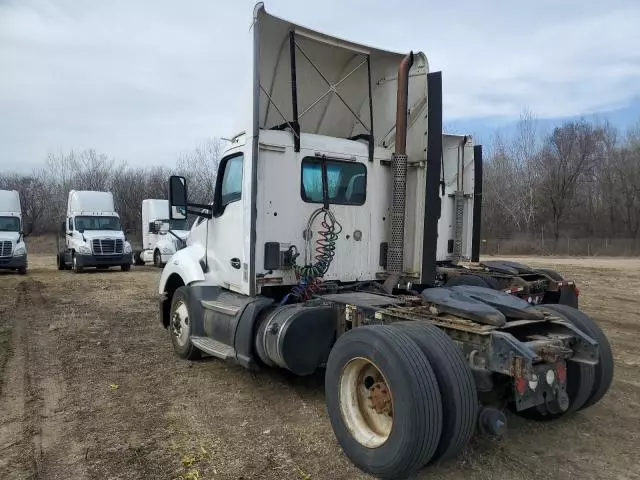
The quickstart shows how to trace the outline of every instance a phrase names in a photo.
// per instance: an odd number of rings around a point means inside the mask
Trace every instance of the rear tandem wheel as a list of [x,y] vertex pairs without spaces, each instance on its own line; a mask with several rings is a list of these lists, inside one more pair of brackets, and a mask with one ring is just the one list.
[[347,457],[359,468],[380,478],[399,480],[408,476],[428,463],[436,451],[442,432],[442,402],[436,376],[427,358],[415,341],[400,328],[378,325],[359,327],[351,330],[341,336],[332,349],[327,364],[325,379],[325,390],[328,413],[335,434]]

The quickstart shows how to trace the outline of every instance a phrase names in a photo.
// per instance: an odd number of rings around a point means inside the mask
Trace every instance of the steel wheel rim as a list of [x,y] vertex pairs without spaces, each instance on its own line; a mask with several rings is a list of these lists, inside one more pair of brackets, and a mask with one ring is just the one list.
[[377,366],[368,359],[358,357],[351,360],[345,366],[339,380],[339,398],[341,414],[345,424],[354,439],[363,446],[369,448],[377,448],[386,443],[393,429],[393,402],[392,393],[385,378]]
[[182,302],[180,302],[175,310],[171,320],[171,332],[175,339],[176,343],[180,346],[184,346],[187,342],[189,335],[189,316],[187,306]]

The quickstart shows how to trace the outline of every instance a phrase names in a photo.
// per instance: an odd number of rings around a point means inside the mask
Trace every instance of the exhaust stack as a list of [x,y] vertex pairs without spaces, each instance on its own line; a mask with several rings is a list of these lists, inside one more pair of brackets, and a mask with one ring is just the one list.
[[395,151],[392,155],[392,165],[393,187],[391,214],[391,241],[389,245],[387,260],[387,269],[390,275],[385,283],[385,288],[390,289],[397,284],[403,271],[404,263],[404,239],[407,163],[406,147],[407,127],[408,92],[409,71],[415,58],[412,51],[401,60],[398,72],[397,102],[395,143]]

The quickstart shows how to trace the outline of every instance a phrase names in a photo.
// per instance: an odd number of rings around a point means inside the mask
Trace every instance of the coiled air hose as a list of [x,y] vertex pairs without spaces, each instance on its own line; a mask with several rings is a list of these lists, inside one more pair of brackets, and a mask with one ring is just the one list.
[[[305,265],[294,263],[293,268],[299,283],[281,300],[280,305],[284,305],[290,298],[294,298],[298,301],[307,301],[321,288],[322,278],[328,270],[335,255],[336,241],[343,228],[330,210],[323,207],[314,211],[309,218],[305,232]],[[314,250],[311,235],[313,223],[322,214],[321,228],[318,232],[318,238],[315,243]],[[312,253],[315,249],[315,256],[312,261]],[[297,252],[294,256],[294,261],[299,254]]]

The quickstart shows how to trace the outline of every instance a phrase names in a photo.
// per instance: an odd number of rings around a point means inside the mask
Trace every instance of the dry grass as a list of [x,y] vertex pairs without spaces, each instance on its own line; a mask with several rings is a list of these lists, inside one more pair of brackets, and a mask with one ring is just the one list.
[[[150,267],[135,268],[129,273],[114,271],[80,274],[56,271],[54,257],[31,255],[28,277],[0,274],[0,311],[4,329],[13,328],[11,353],[7,358],[0,401],[0,478],[130,478],[171,479],[199,477],[209,479],[318,479],[345,480],[369,478],[350,465],[335,440],[325,412],[322,375],[301,379],[277,370],[256,375],[216,360],[185,362],[173,355],[167,333],[158,322],[155,292],[159,271]],[[636,347],[640,330],[640,316],[636,307],[640,282],[640,260],[553,259],[527,259],[526,262],[555,266],[581,284],[581,306],[602,325],[612,342],[617,367],[612,389],[601,403],[569,419],[542,425],[510,416],[508,437],[499,441],[478,438],[458,457],[420,472],[417,478],[442,479],[640,478],[638,411],[640,407],[640,352]]]

